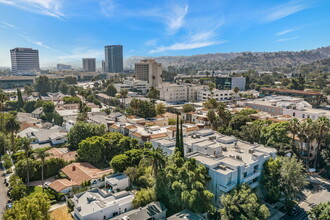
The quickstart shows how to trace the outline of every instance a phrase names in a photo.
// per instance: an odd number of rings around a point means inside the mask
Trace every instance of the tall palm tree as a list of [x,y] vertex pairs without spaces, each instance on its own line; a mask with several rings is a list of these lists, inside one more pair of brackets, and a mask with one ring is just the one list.
[[29,157],[32,149],[31,146],[31,140],[25,137],[24,136],[21,140],[21,147],[22,149],[25,153],[27,169],[26,171],[27,173],[27,183],[29,186]]
[[317,168],[318,162],[319,157],[321,152],[321,146],[326,134],[329,132],[330,128],[330,121],[327,117],[323,116],[322,116],[315,121],[316,125],[316,130],[315,134],[317,143],[316,153],[314,163],[314,168]]
[[125,109],[125,98],[127,98],[128,90],[127,89],[124,89],[120,90],[119,94],[120,92],[120,97],[122,98],[122,102]]
[[152,148],[150,152],[146,154],[146,158],[148,162],[148,164],[150,164],[152,168],[152,172],[154,176],[157,176],[159,170],[164,168],[166,163],[165,154],[162,149],[158,147],[159,148]]
[[6,129],[7,133],[10,133],[11,135],[11,139],[12,151],[15,152],[15,133],[20,130],[20,125],[16,118],[16,116],[11,116],[6,120],[5,125],[5,131]]
[[228,126],[229,123],[231,119],[231,113],[227,110],[226,109],[226,105],[222,102],[220,102],[217,108],[217,112],[220,120],[221,120],[223,126]]
[[233,90],[235,94],[235,105],[236,103],[237,95],[239,91],[240,91],[238,87],[235,87]]
[[43,169],[41,169],[42,185],[42,191],[44,191],[44,167],[45,159],[49,156],[53,154],[47,153],[45,149],[37,149],[35,152],[36,158],[40,159],[42,163],[41,166],[42,164],[41,168]]
[[296,150],[295,138],[299,131],[300,121],[296,118],[292,118],[294,119],[289,120],[288,126],[288,130],[291,132],[292,136],[292,146],[294,146],[294,150]]

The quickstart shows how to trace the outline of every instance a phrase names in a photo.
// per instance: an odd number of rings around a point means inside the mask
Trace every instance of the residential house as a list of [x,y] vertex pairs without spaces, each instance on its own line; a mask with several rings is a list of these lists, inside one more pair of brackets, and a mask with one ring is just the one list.
[[78,220],[106,219],[110,219],[127,212],[133,209],[133,205],[132,202],[134,198],[134,194],[126,191],[122,191],[114,194],[109,191],[101,190],[99,188],[95,188],[85,192],[74,195],[72,200],[74,204],[74,211],[73,217]]
[[32,115],[32,117],[39,119],[41,116],[43,112],[43,107],[40,107],[36,109],[31,113]]
[[149,204],[143,207],[126,212],[120,215],[113,218],[113,220],[161,220],[165,220],[166,218],[166,214],[167,208],[161,203],[156,201],[156,202],[149,203]]
[[183,210],[167,218],[169,220],[203,220],[203,218],[198,215],[194,213],[189,210],[185,209],[186,210]]
[[113,192],[115,192],[119,191],[124,190],[130,186],[130,181],[128,176],[122,173],[116,173],[105,177],[105,188]]

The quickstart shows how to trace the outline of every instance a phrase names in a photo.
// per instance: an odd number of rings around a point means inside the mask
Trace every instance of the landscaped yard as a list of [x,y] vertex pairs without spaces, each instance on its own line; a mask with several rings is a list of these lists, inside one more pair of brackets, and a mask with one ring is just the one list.
[[50,214],[51,220],[73,220],[72,216],[71,215],[68,211],[68,210],[67,206],[62,206],[64,207],[61,207],[52,211]]

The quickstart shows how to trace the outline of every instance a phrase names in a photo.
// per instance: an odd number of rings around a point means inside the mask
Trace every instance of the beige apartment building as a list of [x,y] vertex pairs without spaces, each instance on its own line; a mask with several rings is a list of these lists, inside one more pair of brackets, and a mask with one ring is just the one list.
[[138,63],[135,63],[135,73],[136,79],[144,81],[146,81],[150,84],[149,85],[155,88],[161,85],[162,81],[161,74],[162,76],[162,64],[160,63],[158,63],[154,60],[148,59],[150,60],[142,60]]

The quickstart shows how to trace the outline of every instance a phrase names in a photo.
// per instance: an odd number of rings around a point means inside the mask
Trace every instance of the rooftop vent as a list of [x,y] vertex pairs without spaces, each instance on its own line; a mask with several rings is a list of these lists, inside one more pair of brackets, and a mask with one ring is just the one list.
[[242,160],[242,157],[238,155],[236,155],[236,159],[238,160]]
[[219,165],[219,168],[223,170],[226,170],[227,167],[224,165]]

